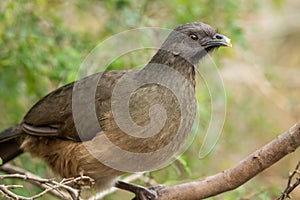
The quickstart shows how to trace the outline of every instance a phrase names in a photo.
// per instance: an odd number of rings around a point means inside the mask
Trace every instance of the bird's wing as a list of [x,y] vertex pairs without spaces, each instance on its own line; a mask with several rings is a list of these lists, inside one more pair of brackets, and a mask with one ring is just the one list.
[[[88,118],[95,116],[86,112],[95,112],[89,109],[93,103],[96,104],[91,107],[97,109],[96,116],[97,118],[101,118],[101,114],[110,110],[109,102],[113,88],[119,78],[123,76],[128,71],[106,71],[106,72],[94,74],[75,82],[66,85],[55,90],[47,95],[35,104],[24,117],[22,125],[23,130],[28,134],[38,136],[50,137],[52,136],[76,141],[89,140],[93,138],[101,129],[99,125],[95,125],[95,120]],[[76,121],[83,128],[84,132],[78,131],[74,121],[74,108],[76,111],[76,115],[83,116],[82,118]],[[93,91],[94,87],[94,94],[90,93],[87,95],[92,95],[93,101],[86,101],[84,100],[91,97],[85,96],[88,90]],[[74,98],[77,99],[74,104]]]

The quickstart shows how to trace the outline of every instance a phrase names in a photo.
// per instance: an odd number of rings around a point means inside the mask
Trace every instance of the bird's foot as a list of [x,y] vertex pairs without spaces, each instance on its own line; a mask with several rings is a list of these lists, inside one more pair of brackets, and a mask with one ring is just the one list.
[[157,185],[155,186],[154,186],[146,188],[147,187],[137,186],[140,188],[134,193],[136,194],[135,198],[131,199],[134,200],[155,200],[158,196],[157,192],[163,188],[165,186],[161,185]]
[[114,185],[117,187],[121,189],[133,192],[136,195],[134,199],[131,200],[155,200],[158,196],[157,192],[163,188],[165,186],[161,185],[153,186],[148,188],[141,186],[128,183],[120,181],[119,181]]

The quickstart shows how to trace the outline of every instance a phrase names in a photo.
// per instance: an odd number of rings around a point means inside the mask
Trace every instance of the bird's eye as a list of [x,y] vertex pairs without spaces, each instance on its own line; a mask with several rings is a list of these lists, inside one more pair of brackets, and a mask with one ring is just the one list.
[[194,40],[198,40],[198,36],[194,34],[192,34],[191,33],[190,38]]

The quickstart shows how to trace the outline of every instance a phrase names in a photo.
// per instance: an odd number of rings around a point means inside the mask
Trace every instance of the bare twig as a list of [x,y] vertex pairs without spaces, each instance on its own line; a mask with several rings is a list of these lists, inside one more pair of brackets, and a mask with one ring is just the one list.
[[[295,168],[295,169],[292,173],[291,172],[289,176],[287,185],[285,189],[282,193],[281,196],[276,199],[277,200],[283,200],[287,198],[291,198],[290,195],[290,194],[294,189],[300,185],[300,160]],[[295,181],[292,185],[292,182],[295,177]],[[295,176],[298,175],[298,177]]]
[[[2,166],[1,165],[0,170],[5,172],[9,174],[21,174],[26,175],[30,177],[41,178],[37,176],[36,175],[25,170],[16,166],[14,166],[10,164],[6,164]],[[70,197],[69,193],[65,192],[66,191],[50,190],[49,193],[61,199],[70,199]],[[48,190],[50,187],[46,184],[30,181],[26,180],[29,182],[42,188],[46,190]]]
[[[93,184],[94,180],[89,177],[85,176],[80,176],[75,178],[63,179],[62,181],[58,182],[54,180],[50,179],[44,179],[18,168],[14,166],[9,165],[5,164],[7,165],[1,166],[1,170],[8,172],[12,172],[15,174],[10,174],[0,175],[0,179],[16,178],[33,183],[45,189],[41,192],[33,196],[29,197],[24,197],[14,193],[9,189],[19,188],[24,187],[19,185],[8,185],[0,184],[0,193],[9,198],[23,200],[36,199],[48,193],[54,194],[56,196],[62,199],[79,199],[80,195],[80,188],[76,189],[70,186],[70,184],[74,184],[79,185],[84,183],[89,185]],[[19,171],[21,173],[15,173]]]
[[247,157],[235,166],[229,169],[215,175],[208,177],[203,180],[201,180],[164,188],[159,191],[159,195],[158,200],[196,200],[205,198],[213,196],[227,191],[232,190],[240,186],[258,174],[278,161],[285,156],[295,151],[300,145],[300,121],[296,124],[287,131],[263,147]]

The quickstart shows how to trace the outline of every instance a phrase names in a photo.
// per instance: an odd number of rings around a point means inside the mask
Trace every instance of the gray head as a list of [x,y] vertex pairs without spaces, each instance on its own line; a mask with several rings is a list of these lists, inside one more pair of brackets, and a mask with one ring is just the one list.
[[199,22],[191,22],[193,23],[188,23],[177,27],[171,32],[166,40],[161,47],[161,49],[170,52],[175,56],[179,56],[185,59],[193,64],[197,64],[201,58],[211,51],[221,46],[231,46],[230,39],[223,35],[218,33],[214,28],[209,25]]

